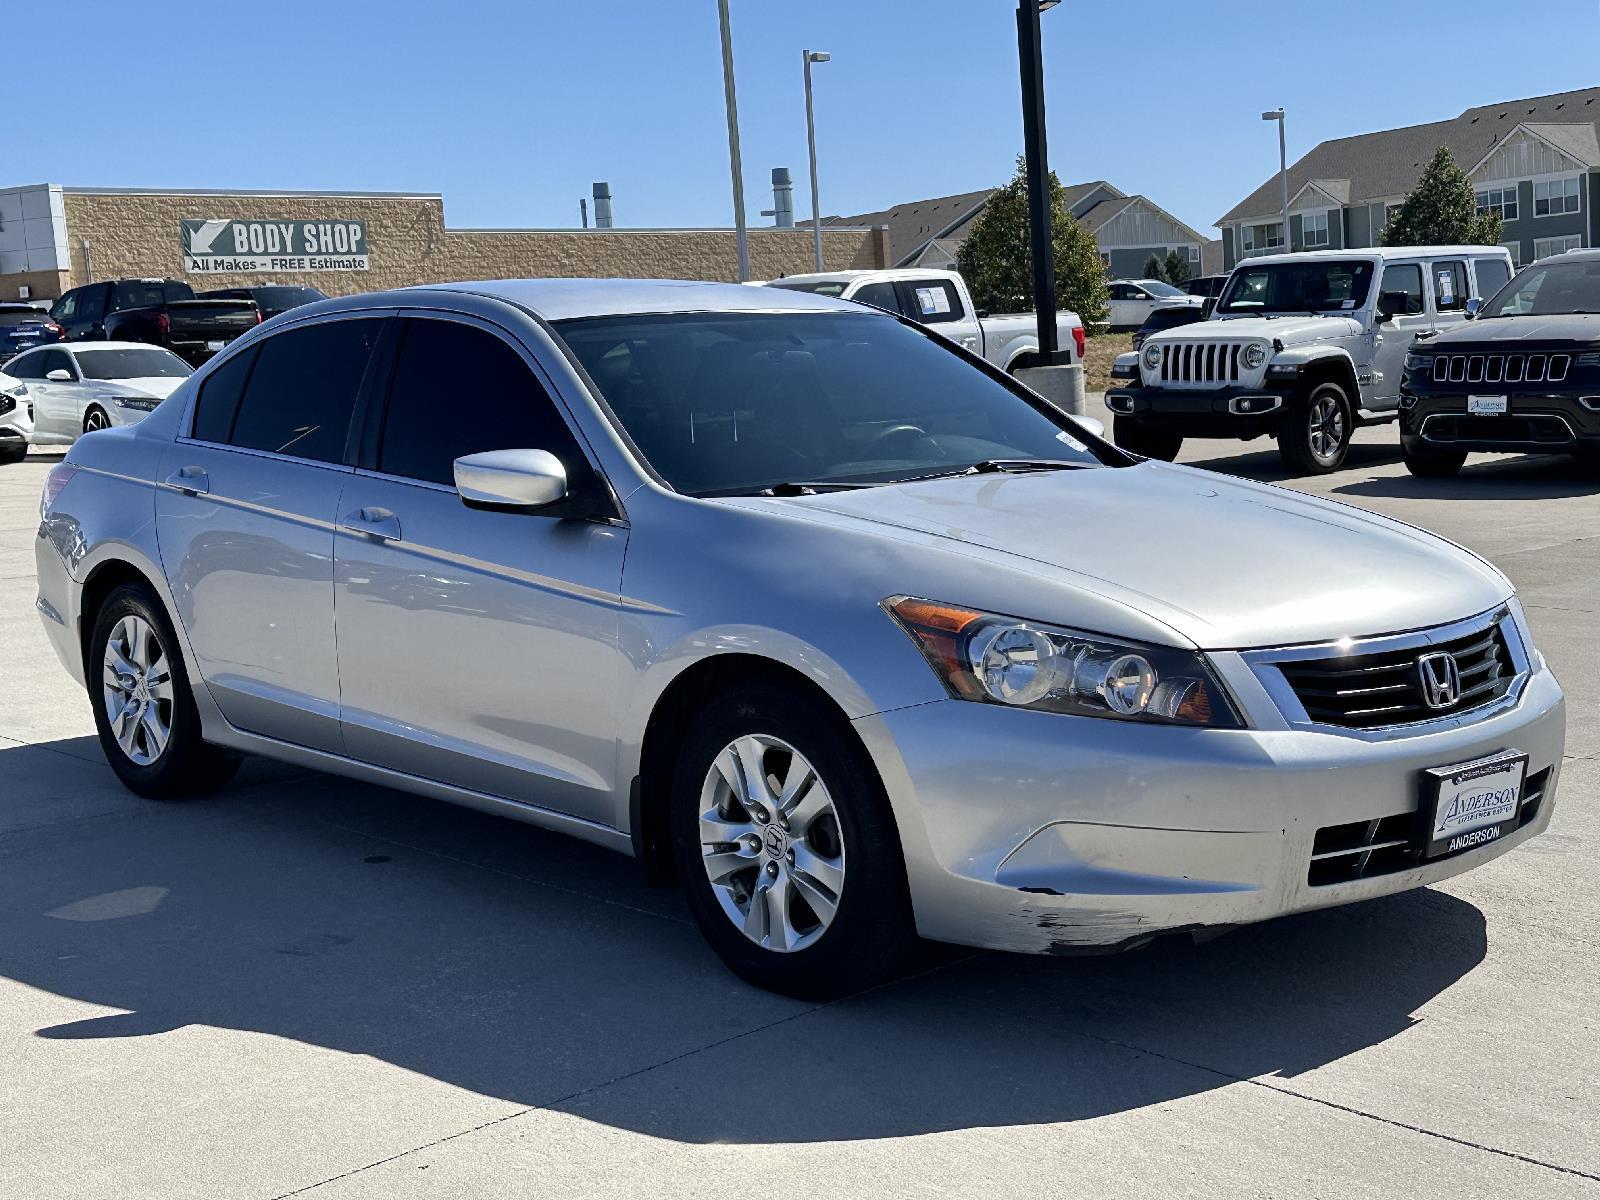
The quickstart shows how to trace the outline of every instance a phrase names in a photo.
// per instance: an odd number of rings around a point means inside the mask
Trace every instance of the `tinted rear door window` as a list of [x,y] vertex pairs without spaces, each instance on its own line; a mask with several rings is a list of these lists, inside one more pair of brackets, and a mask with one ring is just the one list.
[[916,280],[906,285],[908,310],[913,319],[925,324],[933,324],[962,320],[966,314],[958,292],[951,281],[940,279]]
[[384,323],[382,319],[366,318],[324,323],[288,331],[263,341],[229,437],[232,445],[331,463],[343,461],[350,422],[366,369]]
[[486,331],[457,322],[433,319],[408,319],[397,358],[377,465],[383,473],[454,487],[454,459],[477,452],[507,449],[542,449],[562,460],[571,482],[588,475],[587,462],[557,408],[537,378],[510,345]]
[[227,444],[243,391],[255,361],[257,349],[253,347],[246,352],[236,355],[217,368],[203,383],[197,400],[192,435],[195,439]]
[[25,380],[38,380],[44,377],[44,352],[19,356],[8,363],[0,366],[0,372],[13,378]]

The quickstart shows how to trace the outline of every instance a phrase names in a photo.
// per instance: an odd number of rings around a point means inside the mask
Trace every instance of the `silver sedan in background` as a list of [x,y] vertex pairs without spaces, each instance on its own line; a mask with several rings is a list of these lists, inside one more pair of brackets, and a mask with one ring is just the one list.
[[457,284],[333,300],[301,308],[233,342],[143,423],[82,440],[48,476],[37,543],[38,609],[61,662],[85,685],[108,762],[134,792],[171,797],[220,787],[248,751],[502,813],[638,856],[653,879],[679,882],[708,943],[745,979],[799,996],[840,995],[903,965],[916,936],[1046,954],[1119,947],[1412,889],[1481,865],[1547,828],[1564,744],[1564,701],[1505,576],[1472,553],[1411,527],[1337,503],[1122,453],[986,363],[901,318],[807,293],[692,283],[572,280]]
[[11,359],[4,367],[10,394],[24,398],[31,405],[33,426],[30,441],[36,445],[71,445],[81,434],[98,429],[132,424],[144,418],[194,372],[190,365],[164,348],[131,342],[101,342],[84,344],[58,344],[39,347]]

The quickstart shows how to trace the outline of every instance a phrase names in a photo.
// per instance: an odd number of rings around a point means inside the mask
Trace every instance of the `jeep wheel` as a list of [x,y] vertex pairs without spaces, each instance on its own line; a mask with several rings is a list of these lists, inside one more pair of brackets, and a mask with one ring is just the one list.
[[1146,457],[1170,462],[1174,460],[1181,449],[1184,440],[1181,436],[1150,429],[1129,417],[1119,415],[1114,417],[1113,433],[1115,443],[1123,449]]
[[1295,405],[1285,414],[1277,436],[1281,456],[1286,466],[1305,474],[1323,474],[1337,469],[1346,457],[1353,430],[1353,419],[1349,400],[1340,384],[1329,381],[1316,385],[1302,403]]
[[1467,456],[1465,451],[1442,450],[1430,447],[1420,439],[1401,434],[1401,446],[1406,468],[1412,475],[1424,478],[1441,478],[1452,477],[1459,473]]

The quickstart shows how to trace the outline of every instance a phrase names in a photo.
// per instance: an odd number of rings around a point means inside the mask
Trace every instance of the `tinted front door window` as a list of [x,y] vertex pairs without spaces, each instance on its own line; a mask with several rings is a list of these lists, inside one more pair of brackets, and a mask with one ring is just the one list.
[[1421,267],[1417,264],[1396,264],[1385,268],[1380,289],[1380,310],[1391,316],[1417,315],[1424,311]]
[[205,381],[197,399],[192,436],[199,440],[221,443],[229,442],[235,415],[258,350],[254,347],[231,358],[215,370]]
[[537,378],[508,343],[484,330],[451,321],[420,319],[407,321],[398,356],[378,459],[378,469],[383,473],[452,486],[454,459],[482,451],[509,449],[543,449],[553,454],[565,464],[570,478],[579,473],[585,461],[565,423]]
[[104,319],[107,285],[96,285],[82,290],[79,299],[76,320],[81,323],[95,323]]
[[329,322],[287,331],[264,341],[236,416],[229,441],[237,446],[326,462],[342,461],[352,413],[383,320],[371,318]]

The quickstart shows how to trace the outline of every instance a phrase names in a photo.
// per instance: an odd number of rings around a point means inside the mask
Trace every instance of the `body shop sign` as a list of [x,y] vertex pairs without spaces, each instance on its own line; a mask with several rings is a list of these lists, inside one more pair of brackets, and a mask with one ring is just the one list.
[[267,220],[182,219],[181,232],[185,272],[200,274],[245,272],[364,271],[370,269],[364,222],[357,220],[276,221]]

